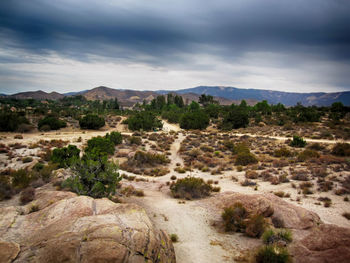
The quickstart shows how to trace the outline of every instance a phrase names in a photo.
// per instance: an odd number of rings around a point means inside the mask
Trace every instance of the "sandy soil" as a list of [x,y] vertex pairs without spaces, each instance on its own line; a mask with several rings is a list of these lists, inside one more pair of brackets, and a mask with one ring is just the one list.
[[[316,204],[318,196],[330,196],[330,193],[317,193],[298,202],[296,199],[299,195],[296,189],[291,188],[291,183],[272,185],[268,182],[258,181],[258,191],[250,187],[242,187],[239,182],[244,180],[244,172],[238,172],[234,171],[226,172],[222,175],[214,175],[197,171],[179,174],[173,170],[177,163],[184,164],[178,152],[181,142],[186,136],[179,132],[178,137],[170,148],[171,156],[170,173],[164,176],[156,178],[136,175],[149,180],[147,182],[123,181],[123,185],[132,185],[136,188],[144,190],[145,197],[129,197],[126,202],[135,202],[144,207],[156,226],[163,229],[170,234],[178,234],[179,241],[174,244],[178,263],[183,263],[202,262],[200,263],[231,262],[239,255],[240,251],[259,245],[260,240],[248,238],[240,234],[232,234],[220,233],[211,225],[213,219],[217,219],[221,215],[213,214],[204,207],[201,200],[189,201],[182,203],[170,196],[169,188],[166,184],[172,175],[181,178],[191,175],[201,177],[206,180],[210,179],[217,180],[222,192],[227,191],[233,191],[247,194],[262,193],[267,193],[281,190],[290,193],[291,197],[284,200],[308,209],[317,213],[324,222],[343,226],[350,227],[350,221],[345,219],[341,214],[346,211],[350,213],[350,204],[342,201],[343,197],[331,195],[332,206],[328,208]],[[43,139],[47,140],[56,139],[66,140],[81,147],[87,140],[94,136],[105,135],[106,131],[69,131],[23,134],[23,139],[14,139],[14,133],[0,133],[1,143],[8,144],[16,142],[28,145]],[[164,122],[164,131],[181,131],[178,126]],[[29,155],[36,154],[27,149],[21,149],[20,155]],[[333,143],[337,141],[321,140],[306,140],[314,142]],[[114,130],[127,132],[126,128],[118,125]],[[279,140],[287,140],[287,137],[269,137]],[[238,178],[238,182],[232,181],[232,176]],[[82,137],[82,142],[77,143],[78,137]],[[134,175],[128,172],[120,171],[125,174]]]

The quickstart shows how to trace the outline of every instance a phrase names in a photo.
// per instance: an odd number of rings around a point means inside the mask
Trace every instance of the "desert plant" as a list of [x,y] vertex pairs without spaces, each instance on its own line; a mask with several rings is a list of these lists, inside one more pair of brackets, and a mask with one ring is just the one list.
[[103,117],[99,117],[98,115],[90,114],[88,114],[79,120],[79,124],[82,129],[99,129],[105,125],[105,121]]
[[253,215],[252,215],[247,222],[246,227],[245,234],[251,237],[260,237],[263,233],[265,229],[266,225],[265,219],[263,215],[257,214]]
[[110,133],[107,133],[104,137],[108,139],[116,145],[121,144],[123,139],[122,140],[122,136],[120,132],[116,132],[114,131]]
[[283,247],[281,247],[274,245],[267,245],[269,246],[264,246],[260,248],[255,256],[255,259],[256,263],[286,263],[291,262],[291,257],[287,249]]
[[64,167],[69,166],[75,158],[79,158],[80,150],[74,145],[68,145],[68,147],[58,148],[54,149],[51,156],[51,161],[55,163],[59,164],[59,166],[63,168]]
[[41,130],[47,130],[48,128],[49,126],[49,130],[57,130],[61,128],[63,128],[67,126],[66,122],[63,121],[53,116],[47,116],[38,122],[38,129]]
[[25,189],[21,192],[20,199],[21,204],[24,205],[34,200],[35,196],[35,189],[33,187],[29,187]]
[[225,231],[244,232],[245,230],[245,221],[244,221],[248,215],[247,211],[242,204],[237,202],[232,206],[224,208],[224,210],[222,214],[222,218],[224,223]]
[[176,182],[171,184],[170,189],[172,193],[175,198],[187,198],[185,199],[201,198],[207,196],[209,196],[212,189],[210,185],[205,182],[202,178],[191,177],[187,177],[182,179],[178,179]]
[[115,148],[115,146],[113,142],[106,138],[99,136],[98,137],[94,137],[87,141],[87,147],[85,150],[86,153],[95,151],[100,153],[101,154],[106,154],[106,155],[110,154],[110,155],[114,154]]
[[301,148],[305,147],[307,143],[306,142],[303,138],[295,135],[294,134],[293,139],[290,143],[290,146],[294,147],[298,147]]
[[342,156],[350,156],[350,144],[346,143],[338,143],[333,147],[332,152],[333,155],[344,157]]
[[292,233],[290,230],[286,229],[281,229],[277,231],[276,231],[272,229],[269,229],[265,231],[262,236],[262,239],[265,244],[272,244],[277,242],[281,240],[287,243],[290,243],[292,240]]
[[258,162],[258,161],[254,154],[245,152],[240,152],[242,153],[237,154],[235,162],[235,165],[240,165],[245,166],[250,164],[254,164]]
[[97,155],[94,153],[86,153],[86,158],[79,159],[70,167],[75,175],[67,179],[64,183],[64,187],[67,187],[73,191],[80,195],[86,195],[91,196],[95,198],[108,197],[115,194],[117,185],[121,178],[118,172],[118,166],[114,163],[107,160],[107,156],[103,155]]

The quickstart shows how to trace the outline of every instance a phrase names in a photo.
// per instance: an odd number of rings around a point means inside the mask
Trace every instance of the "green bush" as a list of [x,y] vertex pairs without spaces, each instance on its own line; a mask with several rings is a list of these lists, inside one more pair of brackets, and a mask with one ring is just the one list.
[[262,236],[262,239],[264,243],[269,245],[270,244],[276,243],[281,240],[286,242],[287,243],[293,242],[292,241],[292,232],[289,230],[285,229],[281,229],[277,231],[276,231],[272,229],[269,229],[265,231]]
[[51,161],[55,163],[58,163],[60,167],[63,167],[70,166],[74,158],[79,158],[80,150],[74,145],[68,145],[68,147],[61,148],[57,148],[53,150],[51,157]]
[[126,121],[130,130],[141,130],[148,131],[153,130],[157,128],[162,128],[163,126],[161,120],[158,119],[154,113],[147,111],[143,111],[135,114],[129,117]]
[[246,228],[245,232],[248,236],[257,238],[261,236],[264,232],[266,225],[265,219],[263,215],[257,214],[256,214],[252,216],[251,217],[246,224]]
[[190,177],[186,177],[182,179],[179,179],[174,183],[171,184],[170,189],[172,193],[175,198],[184,198],[189,199],[200,198],[205,197],[210,195],[211,190],[212,190],[210,185],[205,182],[202,178]]
[[291,262],[291,257],[287,249],[286,248],[273,245],[267,245],[269,246],[264,246],[260,248],[255,256],[255,259],[256,263],[286,263]]
[[137,166],[141,166],[145,164],[147,164],[153,166],[157,165],[158,164],[166,164],[170,162],[166,155],[163,154],[151,153],[141,151],[137,151],[134,156],[133,159],[136,165]]
[[319,158],[320,156],[321,155],[317,152],[313,150],[305,149],[305,150],[299,153],[297,159],[300,162],[302,162],[312,158]]
[[1,112],[0,115],[0,131],[8,131],[12,132],[18,130],[18,129],[21,125],[22,124],[29,124],[29,122],[25,117],[25,116],[18,113],[8,112]]
[[338,156],[344,157],[345,156],[350,156],[350,144],[346,143],[338,143],[333,147],[332,152],[332,154]]
[[280,149],[276,149],[274,152],[274,156],[277,157],[292,157],[293,155],[294,154],[285,147],[281,147]]
[[11,172],[10,176],[12,177],[12,186],[16,188],[21,189],[28,187],[30,183],[32,180],[31,174],[26,170],[24,169],[21,169]]
[[94,137],[87,141],[87,147],[85,150],[86,154],[88,152],[94,152],[92,151],[98,152],[101,154],[110,155],[114,154],[115,150],[115,146],[113,142],[110,140],[106,138],[99,136],[98,137]]
[[108,139],[116,145],[121,144],[123,139],[121,134],[122,133],[118,132],[112,131],[114,132],[108,133],[104,137]]
[[181,117],[180,122],[180,127],[183,129],[200,129],[198,130],[206,129],[209,124],[209,118],[207,114],[204,111],[200,110],[194,110],[196,111],[191,111],[187,112]]
[[63,128],[67,126],[66,122],[59,119],[53,116],[46,116],[46,117],[38,122],[38,129],[41,130],[45,130],[49,128],[51,130],[57,130],[61,128]]
[[232,206],[224,208],[224,212],[222,214],[222,218],[224,222],[225,231],[230,232],[228,231],[240,232],[244,232],[245,230],[245,221],[243,221],[247,218],[248,214],[246,210],[241,203],[236,203]]
[[82,129],[93,129],[95,130],[99,129],[105,125],[105,121],[103,117],[99,117],[98,115],[92,114],[88,114],[81,119],[79,120],[79,124]]
[[306,142],[303,138],[300,137],[295,135],[294,137],[293,135],[293,139],[290,143],[290,146],[294,147],[298,147],[301,148],[305,147],[307,143]]
[[253,154],[249,152],[242,152],[236,155],[235,165],[239,165],[246,166],[246,165],[258,163],[258,161],[254,154]]
[[114,163],[107,160],[107,156],[103,155],[94,156],[93,157],[94,153],[86,153],[86,158],[78,159],[71,167],[74,175],[66,180],[63,184],[64,187],[68,187],[72,191],[80,195],[87,195],[96,198],[109,197],[115,194],[118,182],[122,179],[118,172],[118,166]]

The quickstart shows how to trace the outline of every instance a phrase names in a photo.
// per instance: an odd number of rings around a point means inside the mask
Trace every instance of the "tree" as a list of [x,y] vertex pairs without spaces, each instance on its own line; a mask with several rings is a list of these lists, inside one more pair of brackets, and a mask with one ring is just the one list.
[[199,103],[203,105],[204,106],[206,106],[210,104],[217,104],[218,102],[214,100],[213,96],[209,95],[202,94],[199,98]]
[[86,129],[98,129],[104,126],[105,125],[105,121],[103,117],[99,117],[98,115],[93,114],[89,114],[80,119],[79,124],[81,128]]
[[249,119],[248,112],[245,108],[246,108],[241,102],[241,105],[237,107],[237,106],[232,105],[229,110],[229,111],[224,118],[222,124],[222,128],[228,130],[233,129],[237,129],[242,127],[246,127],[249,123]]
[[87,147],[85,150],[86,154],[88,152],[97,152],[103,155],[110,155],[114,154],[115,148],[115,146],[113,142],[109,139],[105,137],[97,136],[99,137],[94,137],[87,141],[88,146]]
[[209,118],[205,112],[201,110],[197,110],[195,111],[191,111],[187,112],[181,117],[180,122],[180,127],[184,129],[206,129],[209,124]]
[[162,124],[160,120],[157,118],[155,114],[149,111],[142,111],[130,116],[127,120],[128,128],[131,130],[143,130],[148,131],[152,130],[156,128],[162,128]]
[[63,128],[67,126],[66,122],[61,120],[56,117],[52,116],[46,116],[46,117],[38,122],[38,129],[40,130],[44,128],[44,126],[47,127],[49,127],[50,130],[57,130],[61,128]]
[[63,168],[63,167],[70,166],[74,160],[74,159],[79,158],[80,150],[74,145],[68,145],[68,147],[58,148],[54,149],[52,153],[51,160],[52,162],[60,164],[58,165]]
[[117,164],[107,160],[107,156],[103,155],[99,155],[95,153],[86,153],[86,158],[79,159],[71,166],[74,176],[70,177],[64,182],[64,186],[70,188],[74,192],[80,195],[87,195],[96,198],[108,197],[113,195],[116,193],[116,189],[118,182],[122,179],[118,172],[118,168]]
[[117,145],[122,143],[122,136],[120,132],[116,132],[114,131],[109,134],[108,132],[105,136],[105,138],[109,139],[114,145]]

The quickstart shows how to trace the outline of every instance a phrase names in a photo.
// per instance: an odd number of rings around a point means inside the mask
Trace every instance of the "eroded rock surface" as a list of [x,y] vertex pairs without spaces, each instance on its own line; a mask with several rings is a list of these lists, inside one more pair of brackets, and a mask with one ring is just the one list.
[[[6,257],[10,259],[4,262],[26,262],[175,262],[174,248],[167,234],[160,230],[155,229],[145,211],[139,206],[132,204],[117,204],[107,199],[95,199],[84,196],[76,196],[75,194],[55,191],[45,191],[37,194],[41,198],[36,202],[40,210],[29,214],[21,215],[26,209],[15,207],[0,208],[0,255],[4,255],[8,247],[12,245],[12,252]],[[16,244],[20,245],[20,251],[16,252]],[[36,200],[26,206],[32,206]],[[4,257],[0,258],[1,263]]]
[[250,212],[255,213],[262,214],[266,217],[276,218],[284,222],[284,227],[292,229],[308,229],[321,223],[320,219],[318,215],[301,207],[291,204],[272,194],[243,194],[230,192],[226,192],[205,200],[206,203],[215,209],[217,209],[220,216],[224,207],[232,206],[234,203],[239,202]]
[[306,237],[292,245],[290,249],[291,253],[294,258],[294,262],[313,263],[327,263],[329,262],[346,263],[350,262],[350,229],[327,224],[323,224],[318,227],[314,228]]

